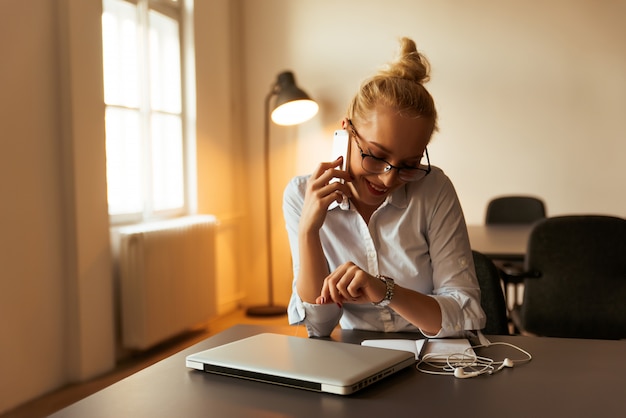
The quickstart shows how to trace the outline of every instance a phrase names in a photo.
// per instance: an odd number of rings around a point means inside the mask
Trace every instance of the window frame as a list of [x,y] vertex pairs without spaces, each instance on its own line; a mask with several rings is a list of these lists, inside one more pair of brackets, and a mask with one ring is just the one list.
[[[177,21],[178,27],[180,61],[181,93],[181,107],[180,114],[182,145],[182,162],[183,204],[179,207],[170,209],[154,210],[155,199],[152,192],[153,176],[151,169],[151,163],[142,161],[142,208],[140,212],[117,214],[109,214],[110,225],[118,225],[136,223],[181,216],[192,213],[194,209],[195,195],[193,187],[197,181],[195,177],[195,148],[194,143],[195,133],[191,117],[195,112],[194,104],[195,96],[192,90],[195,86],[195,75],[193,67],[193,56],[194,51],[192,22],[193,16],[193,0],[119,0],[135,5],[138,9],[139,14],[137,20],[143,27],[141,38],[145,46],[149,30],[148,19],[149,12],[153,10]],[[150,102],[139,105],[139,109],[131,108],[139,111],[141,125],[150,125],[150,118],[153,113],[170,114],[154,108]],[[142,160],[152,161],[151,147],[142,143],[141,156]],[[141,63],[145,68],[149,68],[149,57],[147,47],[143,47],[141,51]],[[141,142],[152,141],[151,129],[141,129]],[[104,102],[105,109],[112,108],[128,109],[128,107]],[[140,77],[146,80],[149,89],[149,75],[145,72],[140,72]],[[143,92],[142,103],[147,93]],[[142,86],[141,90],[145,90],[146,86]]]

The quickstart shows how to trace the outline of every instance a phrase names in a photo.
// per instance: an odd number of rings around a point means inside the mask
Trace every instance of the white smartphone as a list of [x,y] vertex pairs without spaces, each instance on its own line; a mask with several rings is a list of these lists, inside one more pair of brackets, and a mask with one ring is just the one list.
[[[343,164],[342,162],[341,170],[347,171],[349,166],[348,165],[348,160],[350,145],[350,140],[348,130],[343,130],[338,130],[334,131],[332,153],[333,151],[332,160],[334,160],[340,156],[344,157],[343,158]],[[340,207],[345,210],[349,208],[348,198],[344,194]],[[340,181],[344,183],[343,179],[334,178],[331,182],[334,181]]]
[[347,167],[348,152],[349,140],[349,134],[347,130],[337,130],[334,132],[333,143],[332,158],[333,160],[339,157],[339,156],[343,156],[343,163],[341,169],[346,171]]

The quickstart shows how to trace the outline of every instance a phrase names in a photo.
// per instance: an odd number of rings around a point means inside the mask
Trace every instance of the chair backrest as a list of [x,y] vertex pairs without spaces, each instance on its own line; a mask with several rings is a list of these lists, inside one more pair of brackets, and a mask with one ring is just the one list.
[[535,222],[546,217],[546,211],[544,202],[538,198],[530,196],[502,196],[493,199],[488,203],[485,221],[486,224],[527,224]]
[[524,297],[520,312],[521,325],[524,330],[538,335],[560,337],[615,339],[626,338],[626,219],[608,216],[587,215],[583,216],[567,216],[548,218],[535,225],[529,239],[528,250],[525,261],[525,269],[536,273],[537,278],[527,278],[524,282]]
[[472,251],[476,273],[481,291],[481,305],[486,315],[486,325],[482,332],[486,334],[497,335],[507,335],[509,334],[505,300],[501,285],[499,273],[496,267],[492,261],[482,253],[476,251]]

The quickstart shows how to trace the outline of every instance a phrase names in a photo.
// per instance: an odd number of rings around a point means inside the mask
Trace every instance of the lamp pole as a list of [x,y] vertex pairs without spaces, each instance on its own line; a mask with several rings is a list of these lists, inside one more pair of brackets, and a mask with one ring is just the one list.
[[286,314],[286,307],[274,305],[273,266],[273,262],[271,208],[271,180],[270,161],[269,157],[270,153],[270,102],[272,97],[277,94],[278,85],[274,83],[270,92],[265,98],[264,113],[264,180],[265,202],[265,220],[267,261],[266,259],[267,273],[268,304],[249,307],[246,311],[247,316],[278,316]]
[[[287,312],[287,307],[274,305],[273,266],[271,199],[270,145],[270,115],[277,124],[284,125],[292,125],[300,123],[313,117],[318,112],[318,105],[309,98],[307,94],[296,86],[293,73],[288,70],[279,74],[269,93],[265,98],[264,109],[264,150],[265,214],[267,265],[268,305],[248,307],[246,314],[250,316],[276,316],[283,315]],[[271,115],[271,108],[270,103],[273,96],[277,96],[275,108]]]

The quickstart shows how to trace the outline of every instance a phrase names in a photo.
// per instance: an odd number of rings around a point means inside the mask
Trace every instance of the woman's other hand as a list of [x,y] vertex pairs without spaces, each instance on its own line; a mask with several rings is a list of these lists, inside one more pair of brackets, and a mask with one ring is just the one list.
[[329,303],[337,303],[341,305],[345,303],[367,303],[378,302],[384,298],[386,291],[386,285],[378,278],[369,274],[350,261],[340,266],[333,272],[325,278],[320,295],[319,295],[315,302],[320,304]]

